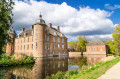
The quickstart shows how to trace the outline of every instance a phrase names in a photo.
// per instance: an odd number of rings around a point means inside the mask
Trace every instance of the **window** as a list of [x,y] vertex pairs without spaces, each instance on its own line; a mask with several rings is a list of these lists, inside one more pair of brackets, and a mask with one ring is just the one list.
[[96,58],[94,58],[94,61],[96,61]]
[[91,58],[89,58],[89,61],[91,61]]
[[64,38],[62,38],[62,43],[64,43]]
[[36,50],[37,48],[37,41],[36,43]]
[[49,43],[47,43],[47,49],[49,49]]
[[60,46],[58,43],[58,48],[59,50]]
[[45,35],[45,41],[46,39],[46,33]]
[[94,47],[94,51],[95,53],[95,49]]
[[29,49],[29,45],[27,45],[27,49]]
[[53,44],[53,49],[55,49],[55,44]]
[[47,41],[49,41],[49,36],[47,36]]
[[24,41],[25,43],[25,39],[24,37]]
[[90,49],[89,47],[89,51],[90,53]]
[[13,48],[12,47],[11,45],[11,52]]
[[60,38],[58,36],[58,42],[60,42]]
[[55,37],[53,37],[53,42],[55,42]]
[[32,43],[33,41],[33,36],[32,38]]
[[102,46],[101,48],[101,54],[102,52]]
[[64,45],[62,45],[62,49],[64,50]]
[[33,43],[32,45],[32,50],[33,48]]
[[29,41],[29,36],[28,38],[28,43]]
[[25,46],[24,44],[24,48],[25,50]]
[[22,44],[21,46],[21,51],[22,49]]
[[36,31],[38,31],[38,26],[36,26]]
[[36,33],[36,40],[38,40],[38,33]]

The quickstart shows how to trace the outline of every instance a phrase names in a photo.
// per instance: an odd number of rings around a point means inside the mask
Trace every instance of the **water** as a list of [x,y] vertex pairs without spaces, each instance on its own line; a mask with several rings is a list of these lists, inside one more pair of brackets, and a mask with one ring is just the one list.
[[105,56],[101,55],[88,55],[90,56],[73,58],[62,57],[46,58],[37,58],[35,62],[35,64],[31,64],[19,66],[8,67],[4,68],[0,68],[0,79],[45,79],[46,76],[51,76],[49,75],[54,74],[58,72],[59,71],[65,72],[69,70],[74,69],[78,70],[78,68],[83,66],[84,65],[93,64],[102,60]]

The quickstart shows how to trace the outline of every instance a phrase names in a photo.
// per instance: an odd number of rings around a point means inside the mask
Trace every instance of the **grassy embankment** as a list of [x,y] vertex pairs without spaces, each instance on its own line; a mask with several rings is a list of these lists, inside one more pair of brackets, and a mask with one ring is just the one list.
[[71,70],[64,73],[60,72],[56,73],[58,74],[53,74],[52,76],[45,78],[48,79],[55,79],[53,78],[60,79],[96,79],[102,75],[105,74],[106,71],[114,65],[120,61],[120,57],[118,57],[114,59],[109,61],[96,63],[96,64],[88,66],[84,66],[80,68],[79,69],[78,71],[74,70]]
[[15,58],[17,57],[15,55],[7,56],[6,54],[2,54],[0,57],[0,67],[10,66],[19,65],[28,64],[36,62],[35,61],[33,57],[31,56],[27,56],[25,55],[21,58],[16,60]]

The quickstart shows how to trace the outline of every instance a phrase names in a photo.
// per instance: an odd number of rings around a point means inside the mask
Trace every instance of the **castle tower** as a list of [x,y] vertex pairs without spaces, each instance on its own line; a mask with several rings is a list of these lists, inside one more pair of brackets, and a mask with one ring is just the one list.
[[6,53],[9,55],[13,53],[14,53],[15,44],[15,40],[14,42],[16,35],[16,34],[14,30],[13,31],[13,27],[11,27],[8,33],[9,35],[9,40],[7,40],[7,44]]
[[40,14],[39,18],[35,24],[34,25],[34,41],[35,39],[34,44],[34,51],[35,49],[34,53],[34,57],[44,57],[45,55],[45,50],[44,52],[45,48],[45,30],[46,26],[45,22],[42,18],[42,15]]

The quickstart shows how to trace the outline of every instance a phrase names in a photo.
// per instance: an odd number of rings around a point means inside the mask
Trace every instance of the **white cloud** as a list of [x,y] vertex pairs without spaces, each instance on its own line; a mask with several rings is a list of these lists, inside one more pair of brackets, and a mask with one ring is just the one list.
[[[112,12],[108,12],[104,10],[97,9],[93,9],[87,6],[88,7],[80,7],[80,8],[78,11],[77,9],[70,6],[65,2],[64,2],[61,4],[56,4],[48,3],[44,1],[40,1],[40,2],[34,0],[30,0],[29,4],[28,2],[19,1],[15,0],[15,4],[13,12],[14,14],[14,26],[16,30],[21,30],[22,28],[23,27],[30,28],[30,25],[34,24],[39,17],[40,11],[42,12],[43,17],[47,24],[50,23],[52,23],[54,27],[58,25],[61,26],[60,30],[68,36],[68,38],[75,40],[74,38],[75,38],[80,35],[87,35],[87,37],[97,34],[105,36],[103,35],[105,34],[110,34],[110,33],[113,29],[114,26],[112,21],[109,19],[107,18],[111,16]],[[93,37],[95,37],[94,35]]]
[[116,5],[112,6],[109,4],[105,4],[105,7],[110,10],[112,10],[120,8],[120,5]]

